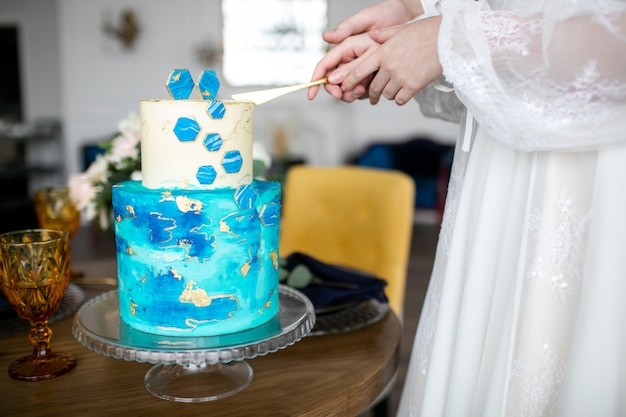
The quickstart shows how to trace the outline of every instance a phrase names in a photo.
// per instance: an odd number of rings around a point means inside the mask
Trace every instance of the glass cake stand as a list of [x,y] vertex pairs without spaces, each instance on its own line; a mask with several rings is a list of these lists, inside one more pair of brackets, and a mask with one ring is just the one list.
[[279,289],[279,314],[269,322],[256,328],[234,334],[206,337],[183,337],[154,335],[134,330],[120,320],[117,290],[105,293],[85,303],[75,315],[72,329],[75,338],[84,346],[100,354],[118,359],[156,364],[145,375],[144,382],[148,391],[157,397],[168,400],[183,402],[196,402],[211,401],[234,395],[247,387],[253,379],[253,369],[245,360],[275,352],[297,342],[310,332],[315,323],[315,314],[311,302],[297,290],[281,285]]

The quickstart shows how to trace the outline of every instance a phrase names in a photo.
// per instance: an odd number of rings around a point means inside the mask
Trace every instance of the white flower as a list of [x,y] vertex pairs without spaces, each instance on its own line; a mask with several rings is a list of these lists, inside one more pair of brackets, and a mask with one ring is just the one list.
[[124,133],[126,132],[139,133],[140,129],[140,118],[136,113],[132,112],[126,118],[121,120],[118,125],[118,131]]
[[109,161],[102,155],[98,155],[92,164],[90,165],[85,173],[92,183],[105,181],[108,176],[108,165]]
[[106,230],[109,228],[110,224],[110,218],[109,211],[107,210],[100,210],[99,215],[99,225],[102,230]]
[[256,141],[253,141],[253,160],[258,160],[264,163],[267,168],[271,165],[271,157],[269,153],[266,149],[264,145]]

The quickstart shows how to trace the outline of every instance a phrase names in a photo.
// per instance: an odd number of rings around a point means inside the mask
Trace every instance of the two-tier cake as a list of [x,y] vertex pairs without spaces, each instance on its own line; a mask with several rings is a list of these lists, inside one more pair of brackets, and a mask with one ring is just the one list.
[[[120,317],[130,327],[147,333],[182,336],[210,336],[244,331],[266,323],[278,314],[278,298],[280,183],[253,179],[252,130],[254,103],[217,100],[219,81],[214,71],[203,71],[196,86],[188,70],[174,70],[166,82],[172,99],[140,101],[142,181],[128,181],[113,186],[113,202],[118,266]],[[194,100],[187,99],[196,87],[202,98]]]

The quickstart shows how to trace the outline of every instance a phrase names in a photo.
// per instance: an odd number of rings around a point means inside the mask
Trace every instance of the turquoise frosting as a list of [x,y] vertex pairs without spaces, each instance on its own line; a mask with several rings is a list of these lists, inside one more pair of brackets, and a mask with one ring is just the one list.
[[280,196],[280,183],[254,180],[252,184],[240,187],[236,190],[222,189],[206,191],[198,188],[186,189],[147,189],[137,181],[128,181],[113,186],[113,198],[119,281],[120,314],[123,321],[133,328],[152,334],[183,336],[209,336],[233,333],[259,326],[275,317],[278,311],[278,260]]

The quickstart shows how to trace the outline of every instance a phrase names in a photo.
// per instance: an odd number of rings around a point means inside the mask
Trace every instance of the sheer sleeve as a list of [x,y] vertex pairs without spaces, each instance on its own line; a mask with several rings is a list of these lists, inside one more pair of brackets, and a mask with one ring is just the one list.
[[[582,0],[575,2],[564,0],[518,0],[488,1],[442,0],[442,22],[439,38],[439,53],[446,80],[454,85],[456,94],[472,113],[481,127],[498,140],[520,150],[582,150],[626,143],[626,2],[613,0]],[[548,5],[541,9],[533,7],[533,3]]]

